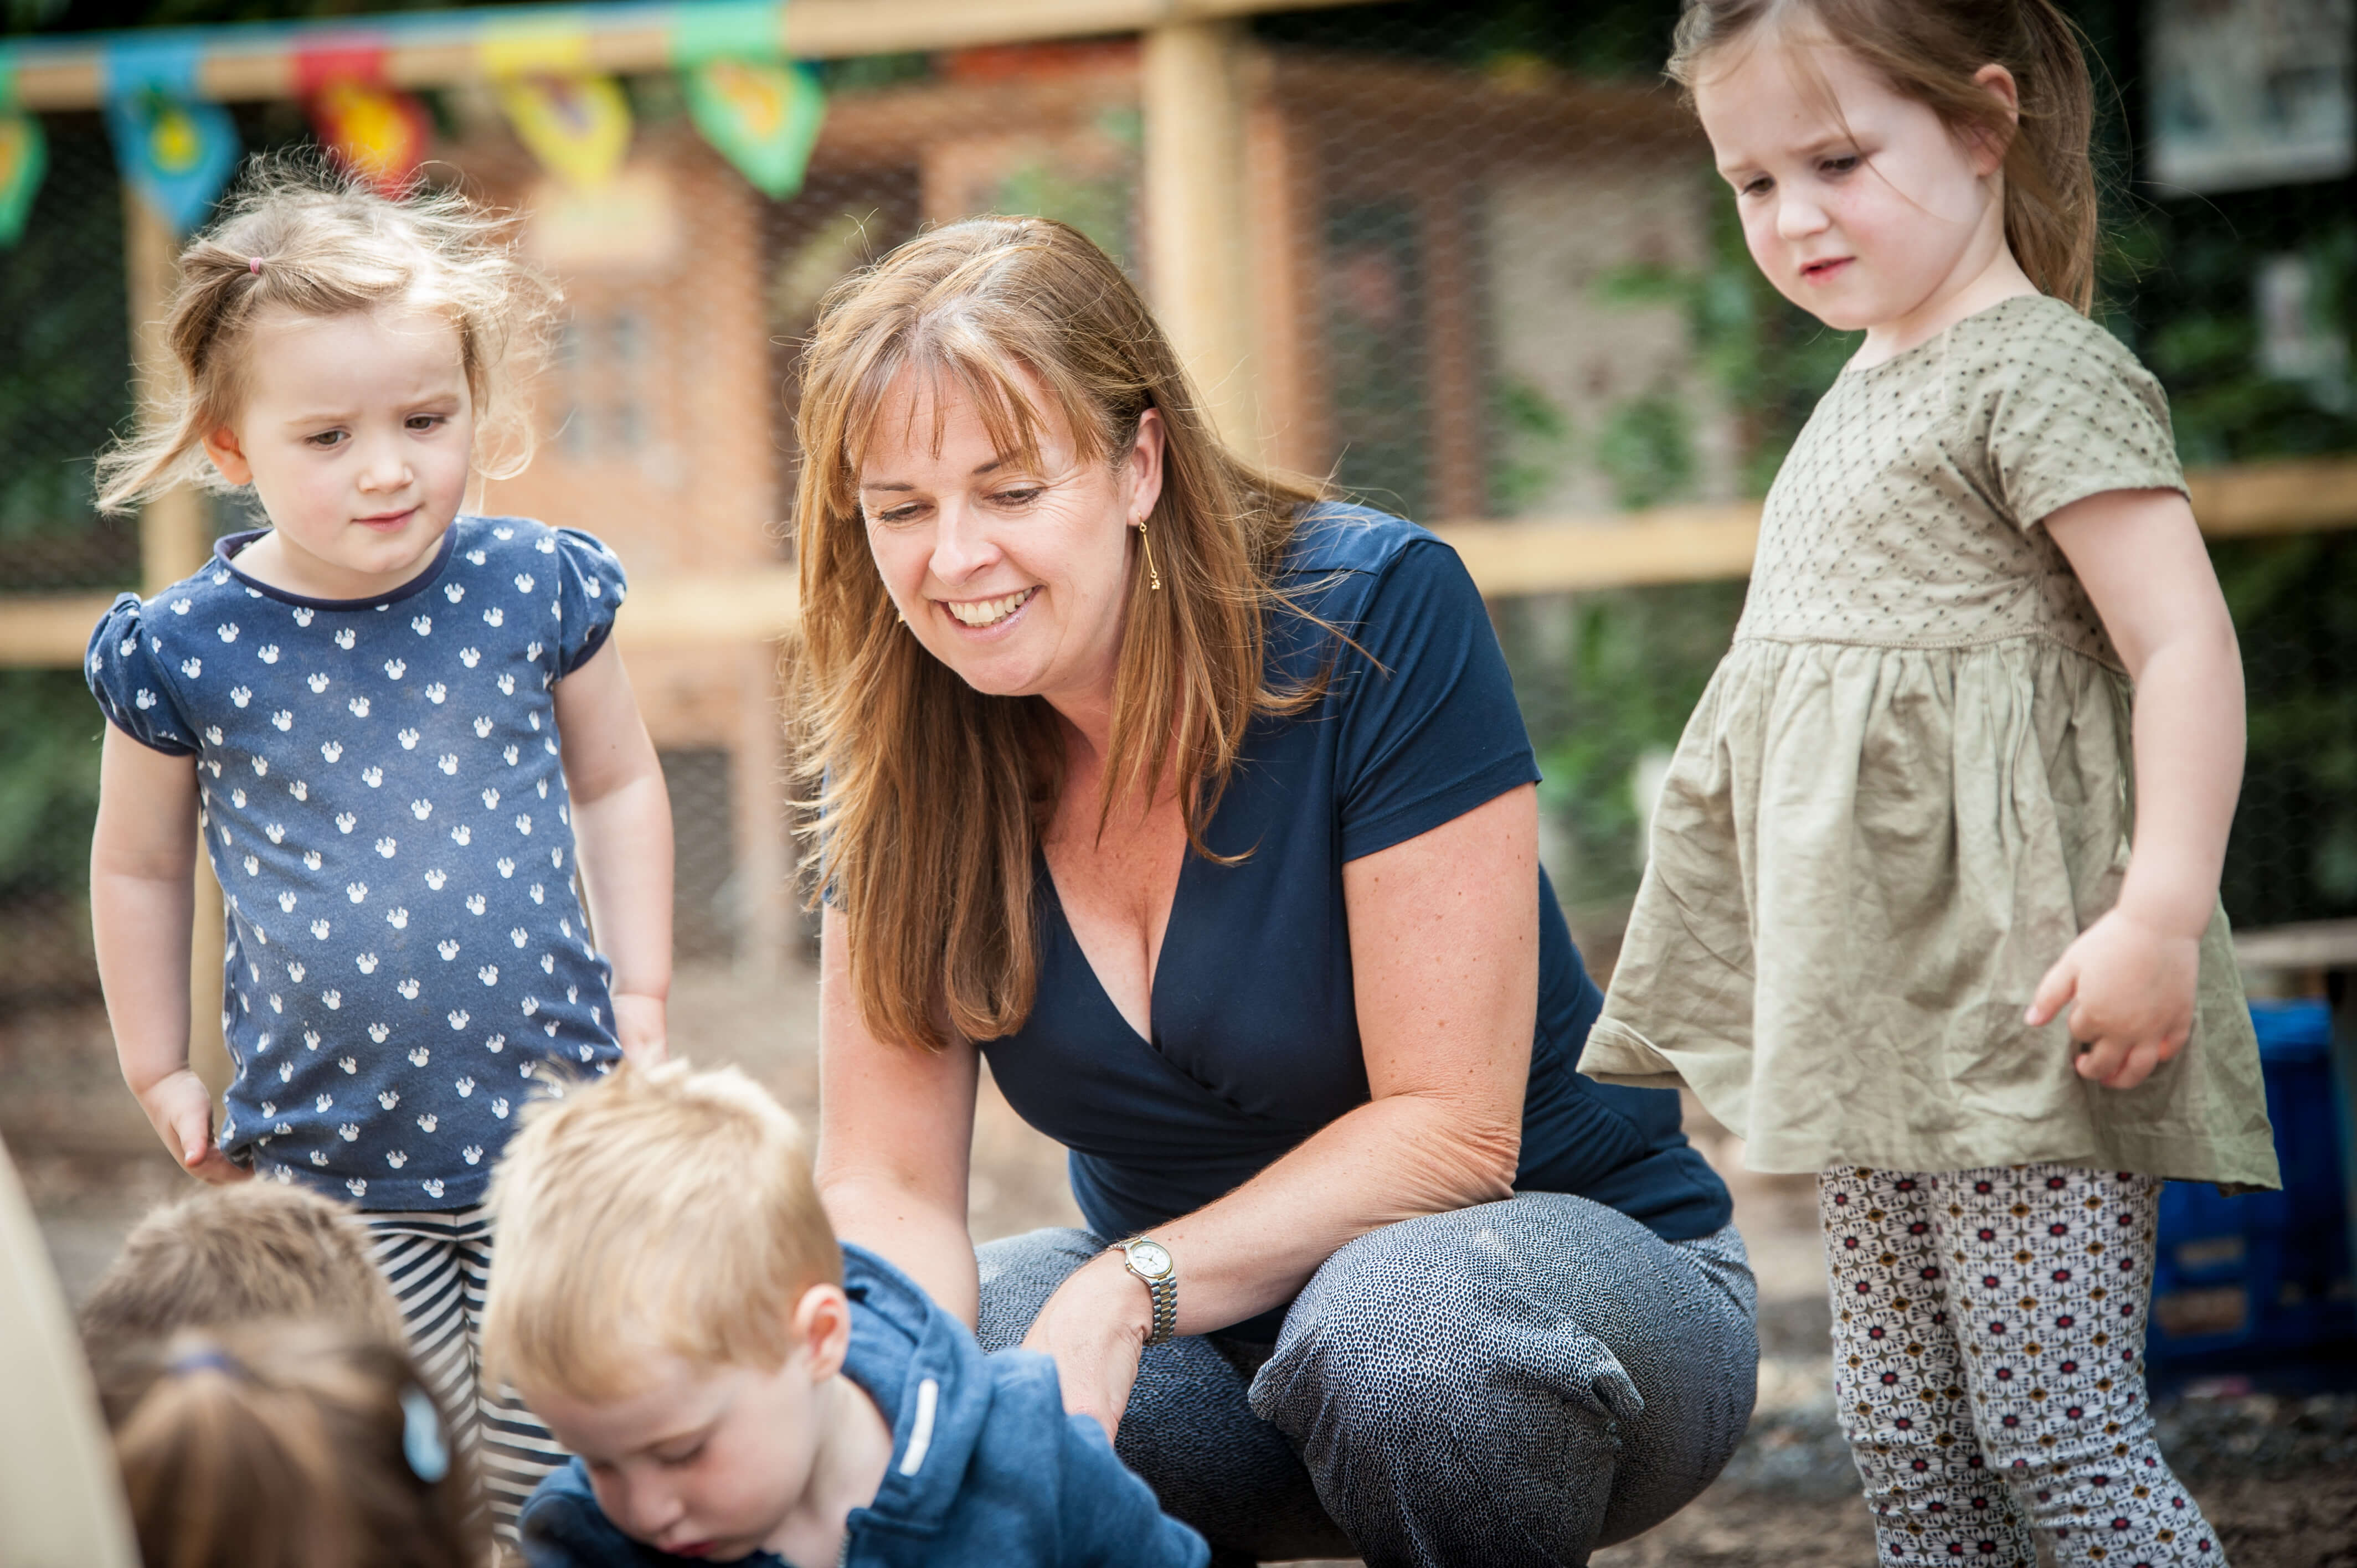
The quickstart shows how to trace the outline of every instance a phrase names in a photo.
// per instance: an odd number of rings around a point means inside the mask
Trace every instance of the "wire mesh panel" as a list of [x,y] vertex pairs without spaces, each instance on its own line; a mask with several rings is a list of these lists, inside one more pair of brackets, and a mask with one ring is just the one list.
[[94,115],[54,116],[47,125],[50,168],[18,244],[0,255],[0,590],[20,592],[126,585],[137,575],[136,530],[125,520],[99,520],[91,503],[91,460],[132,409],[120,188],[110,148]]
[[[1699,132],[1660,77],[1676,0],[1561,5],[1418,0],[1267,15],[1233,27],[1236,223],[1217,239],[1241,259],[1243,360],[1211,393],[1248,392],[1243,435],[1266,460],[1437,527],[1477,520],[1633,529],[1650,509],[1756,499],[1853,344],[1786,305],[1749,263]],[[630,78],[630,152],[612,179],[587,189],[551,174],[524,146],[487,86],[435,91],[432,175],[520,212],[519,241],[566,293],[553,360],[534,386],[542,448],[524,475],[490,487],[488,505],[593,532],[618,550],[646,603],[685,604],[664,634],[620,641],[677,796],[682,951],[721,959],[783,950],[791,934],[774,661],[752,636],[698,623],[696,593],[788,574],[799,347],[828,287],[922,228],[984,212],[1043,214],[1073,223],[1163,298],[1149,171],[1154,134],[1142,43],[1117,37],[823,61],[827,116],[798,192],[770,200],[698,134],[674,77]],[[2177,201],[2138,186],[2120,161],[2104,310],[2172,390],[2180,446],[2202,464],[2357,451],[2347,355],[2357,223],[2346,178]],[[52,168],[21,242],[0,255],[0,577],[12,594],[135,586],[136,530],[91,513],[88,459],[131,412],[122,196],[112,153],[94,114],[47,114]],[[1640,872],[1650,785],[1732,629],[1743,586],[1731,580],[1493,601],[1546,780],[1545,854],[1586,941],[1605,946]],[[2225,884],[2229,909],[2245,925],[2357,915],[2357,698],[2352,693],[2357,554],[2343,537],[2222,544],[2218,553],[2251,675],[2252,765]],[[80,899],[98,722],[70,673],[0,677],[0,925],[63,936],[1,942],[0,986],[12,994],[89,986]],[[2081,6],[2127,116],[2140,115],[2141,37],[2131,7]],[[285,102],[236,107],[250,148],[305,142],[301,112]]]

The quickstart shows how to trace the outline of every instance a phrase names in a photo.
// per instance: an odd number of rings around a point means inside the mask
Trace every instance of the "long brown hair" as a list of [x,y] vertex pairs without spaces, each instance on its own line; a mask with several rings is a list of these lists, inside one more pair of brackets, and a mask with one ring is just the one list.
[[142,1559],[151,1568],[477,1568],[489,1552],[468,1459],[444,1425],[429,1438],[443,1462],[441,1472],[414,1463],[412,1430],[431,1406],[406,1352],[385,1337],[331,1323],[281,1319],[181,1334],[106,1369],[102,1384]]
[[1115,681],[1103,811],[1125,791],[1177,782],[1192,852],[1211,854],[1202,837],[1253,716],[1306,706],[1314,689],[1273,687],[1263,671],[1266,617],[1288,602],[1273,572],[1313,487],[1258,470],[1221,444],[1165,337],[1120,267],[1071,227],[1039,218],[981,218],[925,233],[836,286],[823,306],[804,359],[798,426],[802,459],[796,506],[801,584],[794,761],[812,811],[804,864],[820,879],[846,934],[851,981],[867,1026],[880,1037],[942,1049],[952,1038],[995,1039],[1019,1028],[1032,1007],[1037,973],[1032,855],[1061,781],[1061,739],[1045,701],[978,693],[901,628],[868,548],[858,481],[880,405],[907,373],[970,401],[1000,453],[1035,462],[1049,409],[1068,426],[1082,461],[1123,462],[1147,408],[1157,411],[1164,435],[1164,484],[1147,523],[1160,589],[1148,591],[1143,554],[1135,558]]
[[[1768,23],[1783,23],[1797,12],[1813,21],[1827,39],[1881,74],[1895,92],[1927,105],[1953,133],[2005,147],[2005,237],[2016,260],[2037,288],[2085,312],[2092,305],[2099,228],[2097,183],[2091,151],[2094,95],[2078,31],[2051,0],[1692,0],[1678,24],[1668,72],[1690,95],[1710,56]],[[1974,81],[1975,72],[1993,62],[2012,73],[2018,96],[2018,124],[2000,101]]]

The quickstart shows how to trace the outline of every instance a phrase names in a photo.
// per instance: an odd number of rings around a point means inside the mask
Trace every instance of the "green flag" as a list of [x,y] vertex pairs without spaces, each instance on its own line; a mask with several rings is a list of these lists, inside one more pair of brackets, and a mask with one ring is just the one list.
[[689,108],[698,129],[751,183],[773,199],[789,198],[799,190],[824,115],[824,91],[815,72],[805,65],[733,58],[714,58],[690,68],[684,78]]

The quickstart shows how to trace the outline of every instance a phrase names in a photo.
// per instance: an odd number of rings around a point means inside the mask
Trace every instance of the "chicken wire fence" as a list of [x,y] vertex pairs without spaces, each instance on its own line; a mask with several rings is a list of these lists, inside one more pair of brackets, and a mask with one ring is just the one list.
[[[1614,519],[1652,506],[1754,498],[1851,345],[1781,303],[1751,270],[1695,126],[1658,76],[1676,0],[1451,5],[1433,1],[1261,16],[1241,38],[1243,246],[1252,284],[1249,364],[1265,456],[1418,521]],[[536,397],[545,441],[531,470],[493,489],[492,506],[593,531],[614,546],[640,585],[775,571],[789,564],[793,372],[820,298],[840,276],[925,227],[983,212],[1046,214],[1078,226],[1155,290],[1146,226],[1139,45],[1115,38],[827,61],[828,117],[798,195],[765,199],[695,135],[671,78],[630,79],[635,150],[619,176],[593,193],[546,177],[479,88],[432,93],[437,175],[526,211],[525,245],[565,286],[567,319]],[[2253,279],[2289,256],[2312,268],[2316,307],[2345,347],[2357,234],[2347,180],[2169,203],[2134,184],[2139,39],[2126,5],[2081,7],[2118,96],[2110,135],[2119,166],[2107,316],[2169,384],[2190,460],[2357,451],[2345,380],[2269,371]],[[123,208],[115,164],[96,115],[46,115],[52,167],[22,241],[0,259],[0,577],[8,592],[56,594],[137,585],[137,529],[91,511],[89,458],[130,415]],[[1647,790],[1730,633],[1744,590],[1727,580],[1492,600],[1546,779],[1544,853],[1585,941],[1608,947],[1640,871]],[[2246,927],[2357,913],[2357,536],[2318,533],[2219,546],[2253,693],[2252,760],[2226,878],[2228,908]],[[775,742],[777,681],[767,648],[715,642],[629,655],[674,797],[682,955],[761,960],[796,928],[761,919],[786,813]],[[0,993],[17,1000],[91,991],[84,880],[100,719],[72,671],[0,670]],[[248,148],[297,144],[307,134],[294,104],[235,105]],[[216,529],[241,523],[239,507],[215,504]]]

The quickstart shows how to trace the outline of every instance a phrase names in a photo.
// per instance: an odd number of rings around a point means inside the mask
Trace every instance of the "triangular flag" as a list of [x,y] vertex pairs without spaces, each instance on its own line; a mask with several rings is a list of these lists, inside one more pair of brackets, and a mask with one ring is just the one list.
[[236,169],[241,145],[233,122],[224,108],[194,97],[197,49],[191,43],[143,41],[111,44],[105,60],[107,96],[103,115],[124,177],[176,231],[185,233],[203,220]]
[[6,46],[0,44],[0,248],[12,247],[22,235],[33,203],[47,169],[47,146],[45,131],[38,118],[15,112],[14,70]]
[[339,166],[389,195],[404,190],[425,159],[431,135],[431,121],[422,102],[411,95],[385,86],[347,78],[329,81],[311,96],[307,106],[315,132]]
[[620,87],[610,78],[587,75],[572,77],[526,77],[501,82],[498,90],[500,102],[520,138],[548,169],[569,183],[586,188],[603,184],[618,169],[629,152],[632,133],[631,113]]
[[428,153],[433,121],[420,100],[385,82],[386,42],[377,37],[338,33],[329,42],[298,45],[295,52],[295,91],[304,102],[315,133],[339,166],[391,196],[407,188]]
[[733,59],[713,59],[692,69],[685,77],[688,105],[697,128],[749,181],[773,199],[782,199],[799,191],[824,117],[824,91],[816,73],[806,66]]
[[11,247],[20,239],[47,169],[47,146],[44,130],[37,117],[17,113],[0,113],[0,248]]

